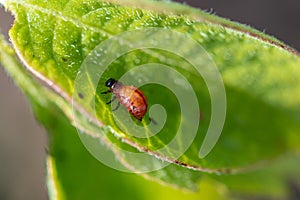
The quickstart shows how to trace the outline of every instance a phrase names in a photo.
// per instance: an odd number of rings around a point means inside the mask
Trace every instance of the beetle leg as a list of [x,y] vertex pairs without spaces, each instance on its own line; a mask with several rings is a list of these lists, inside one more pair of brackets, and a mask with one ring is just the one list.
[[120,102],[119,101],[116,107],[117,108],[115,108],[111,111],[116,111],[120,106]]
[[101,94],[106,94],[112,92],[110,90],[106,90],[108,91],[101,92]]
[[155,125],[157,125],[157,123],[153,118],[149,117],[150,122],[151,122]]
[[114,95],[113,98],[108,102],[105,104],[109,104],[115,100],[116,98]]

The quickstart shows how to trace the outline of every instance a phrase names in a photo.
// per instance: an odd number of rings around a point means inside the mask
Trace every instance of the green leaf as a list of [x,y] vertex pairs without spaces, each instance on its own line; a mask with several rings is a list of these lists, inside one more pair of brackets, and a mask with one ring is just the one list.
[[[135,174],[123,173],[105,166],[92,157],[82,145],[75,129],[70,123],[70,118],[63,113],[61,109],[67,111],[70,107],[63,99],[52,91],[32,79],[31,75],[24,69],[17,59],[12,48],[7,44],[0,34],[0,62],[4,65],[7,72],[13,77],[15,82],[26,94],[29,98],[35,114],[37,118],[45,127],[48,131],[49,135],[49,145],[50,151],[47,159],[48,181],[48,187],[50,199],[99,199],[148,199],[164,199],[168,197],[177,200],[184,198],[193,199],[205,198],[212,199],[227,199],[227,191],[223,184],[219,183],[208,178],[203,179],[199,184],[205,190],[195,193],[180,191],[181,190],[166,187],[152,181],[145,180]],[[41,95],[41,98],[34,98],[37,94]],[[178,166],[173,167],[178,169]]]
[[[211,179],[207,178],[201,181],[200,185],[204,190],[196,193],[180,191],[180,190],[164,186],[159,184],[142,178],[134,174],[122,173],[103,165],[91,156],[82,145],[79,138],[76,133],[76,129],[70,126],[66,118],[60,118],[59,123],[56,116],[49,117],[49,113],[45,113],[45,109],[38,109],[38,114],[39,118],[45,120],[44,122],[51,135],[51,146],[52,151],[48,159],[48,170],[53,172],[49,174],[49,181],[53,182],[56,187],[55,196],[53,195],[51,199],[71,199],[75,200],[86,199],[132,199],[136,200],[143,199],[165,199],[168,197],[177,200],[184,198],[189,199],[197,199],[201,198],[214,199],[227,199],[228,192],[223,184],[216,182]],[[51,125],[51,121],[56,124],[55,128]],[[60,134],[66,132],[69,134]],[[52,176],[54,171],[55,177]],[[56,109],[52,108],[52,111]]]
[[[97,159],[101,145],[97,146],[99,139],[113,151],[122,164],[131,170],[138,171],[148,170],[170,161],[172,170],[165,169],[161,172],[170,175],[160,178],[165,181],[183,187],[193,188],[193,184],[199,175],[183,176],[187,179],[177,176],[178,172],[194,173],[188,169],[219,174],[243,172],[264,164],[265,160],[271,160],[290,152],[299,151],[300,109],[300,60],[297,52],[273,38],[246,27],[216,17],[188,7],[166,2],[130,1],[119,2],[79,1],[35,1],[31,0],[15,1],[5,0],[4,4],[16,15],[16,21],[10,33],[11,39],[20,56],[30,71],[59,95],[64,98],[64,104],[57,104],[78,129],[82,130],[81,138]],[[124,84],[130,84],[129,79],[137,84],[149,81],[149,77],[167,81],[184,94],[187,84],[181,84],[181,74],[191,85],[196,95],[197,107],[191,107],[195,112],[189,110],[187,115],[180,116],[183,112],[179,107],[180,102],[174,92],[156,84],[150,84],[140,87],[147,97],[149,105],[160,104],[164,106],[168,118],[162,130],[151,138],[140,138],[132,135],[129,127],[136,124],[130,121],[114,120],[110,107],[105,104],[110,97],[99,94],[106,89],[103,83],[110,77],[118,79],[127,71],[132,71]],[[205,140],[205,135],[214,116],[212,94],[205,78],[200,76],[186,57],[200,59],[208,74],[213,62],[218,67],[225,86],[227,101],[226,119],[222,133],[217,143],[205,158],[199,158],[199,151]],[[149,42],[144,35],[132,34],[132,38],[124,37],[125,31],[138,31],[149,27],[164,28],[163,30],[177,31],[178,37],[182,32],[188,39],[168,42],[166,35],[154,34],[149,36]],[[196,137],[186,151],[180,145],[192,138],[189,131],[178,133],[180,119],[184,128],[189,128],[200,122]],[[117,56],[105,71],[102,60],[93,64],[91,59],[105,54],[108,50]],[[158,50],[155,38],[160,44],[176,45],[184,56],[168,51],[168,45]],[[147,161],[128,156],[123,150],[136,152],[143,151]],[[124,52],[134,43],[151,45],[145,48]],[[152,66],[138,67],[148,63],[157,63],[156,73],[147,70]],[[162,65],[166,65],[180,73],[162,73],[163,69]],[[206,51],[199,53],[195,47],[189,42],[191,38]],[[152,129],[146,126],[148,114],[142,124],[146,133],[151,133]],[[73,96],[75,101],[75,114],[69,111]],[[102,49],[105,42],[112,41],[110,49]],[[168,145],[176,134],[180,136],[172,146]],[[126,116],[127,110],[121,108],[117,115]],[[155,115],[159,127],[164,120]],[[159,172],[153,172],[150,176],[159,177]],[[192,105],[193,99],[182,105]],[[103,76],[98,77],[99,69],[103,71]],[[201,112],[196,111],[199,105]],[[178,152],[183,154],[178,157]],[[95,57],[90,57],[94,53]]]

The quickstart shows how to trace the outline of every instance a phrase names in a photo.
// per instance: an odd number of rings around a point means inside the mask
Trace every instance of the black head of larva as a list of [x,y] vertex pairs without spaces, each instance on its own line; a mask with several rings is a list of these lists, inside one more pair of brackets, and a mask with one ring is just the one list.
[[105,82],[105,86],[109,87],[109,88],[113,86],[117,81],[115,79],[111,78],[109,79]]

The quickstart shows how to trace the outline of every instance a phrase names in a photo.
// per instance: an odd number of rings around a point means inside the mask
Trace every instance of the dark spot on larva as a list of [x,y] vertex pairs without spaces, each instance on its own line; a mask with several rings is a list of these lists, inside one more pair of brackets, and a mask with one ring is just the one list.
[[78,97],[82,99],[84,98],[84,95],[82,93],[78,93]]

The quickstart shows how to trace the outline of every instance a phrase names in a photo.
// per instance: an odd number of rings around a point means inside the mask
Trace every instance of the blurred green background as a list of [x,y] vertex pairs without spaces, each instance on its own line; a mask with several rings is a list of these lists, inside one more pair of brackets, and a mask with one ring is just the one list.
[[[45,183],[45,163],[44,161],[47,150],[47,139],[46,134],[42,127],[36,122],[25,98],[10,78],[7,77],[2,67],[0,67],[0,125],[1,129],[0,136],[0,200],[11,200],[20,199],[43,200],[48,199]],[[250,25],[258,29],[276,37],[293,47],[300,50],[300,42],[299,38],[300,32],[300,14],[299,10],[300,6],[300,1],[296,0],[277,1],[273,0],[266,0],[262,1],[256,0],[251,1],[227,0],[222,1],[218,0],[186,0],[185,3],[208,11],[229,19]],[[1,8],[0,11],[0,24],[1,32],[7,35],[7,32],[13,21],[13,18]]]

